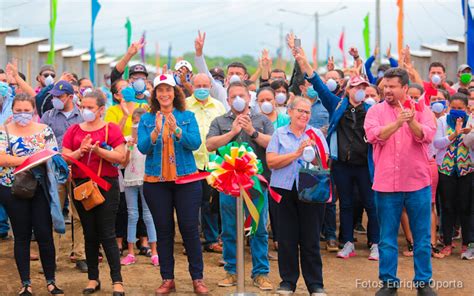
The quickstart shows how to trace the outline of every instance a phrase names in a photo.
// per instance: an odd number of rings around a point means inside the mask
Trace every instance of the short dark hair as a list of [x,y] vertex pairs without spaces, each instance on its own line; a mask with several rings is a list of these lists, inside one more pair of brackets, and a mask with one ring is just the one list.
[[[186,97],[181,87],[177,86],[173,86],[174,92],[173,107],[180,111],[184,111],[186,109],[185,102],[185,97]],[[157,91],[158,86],[153,89],[150,100],[150,113],[154,114],[157,112],[161,110],[161,107],[158,100],[156,99]]]
[[272,88],[267,86],[265,87],[259,88],[256,95],[257,95],[257,98],[259,94],[264,91],[268,91],[272,93],[274,97],[275,95],[275,90]]
[[414,88],[420,91],[420,92],[422,95],[425,91],[423,86],[419,84],[415,83],[410,83],[409,85],[409,89],[412,88]]
[[270,85],[271,88],[276,91],[278,89],[282,87],[284,87],[287,93],[289,92],[289,86],[287,82],[285,80],[281,79],[275,79]]
[[456,100],[458,100],[462,101],[465,106],[468,106],[468,97],[467,95],[463,93],[458,92],[451,96],[451,97],[449,101],[450,103]]
[[446,100],[449,101],[450,99],[450,95],[448,91],[444,89],[438,89],[437,91],[443,94]]
[[461,94],[469,95],[469,91],[467,89],[461,88],[459,90],[458,88],[458,93],[463,93]]
[[384,72],[391,68],[392,67],[388,64],[382,64],[377,68],[377,72],[381,72],[380,71]]
[[19,72],[18,73],[18,74],[22,79],[26,81],[26,77],[23,73]]
[[408,84],[409,82],[409,76],[407,71],[401,68],[397,67],[395,68],[391,68],[387,70],[384,74],[384,78],[399,78],[401,85],[404,86]]
[[379,88],[378,86],[373,84],[369,84],[369,87],[373,88],[373,90],[374,88],[378,96],[379,94],[379,97],[381,93]]
[[87,80],[91,81],[89,80],[91,79],[84,77],[78,80],[79,87],[81,85],[83,81]]
[[97,104],[99,108],[105,106],[106,104],[106,97],[104,93],[99,89],[92,89],[92,91],[88,92],[85,95],[84,93],[83,99],[88,98],[95,98],[96,100],[96,104]]
[[12,102],[12,108],[14,107],[16,102],[25,101],[30,102],[34,110],[36,111],[36,101],[35,97],[29,95],[25,93],[16,94]]
[[6,72],[4,70],[0,68],[0,74],[4,74]]
[[230,83],[230,84],[227,89],[227,96],[229,96],[230,90],[231,88],[236,87],[241,87],[245,88],[246,91],[249,92],[248,87],[244,82],[238,81],[237,81]]
[[276,69],[271,70],[270,75],[273,73],[284,73],[286,77],[286,74],[284,70],[278,68],[274,68]]
[[255,81],[249,80],[245,80],[244,83],[249,87],[251,85],[255,84]]
[[240,62],[234,62],[230,63],[227,67],[227,71],[230,67],[235,67],[242,68],[244,70],[245,74],[248,74],[246,66],[244,64]]
[[345,76],[344,72],[340,69],[335,69],[332,71],[335,71],[339,74],[340,78],[341,79],[345,77]]
[[446,72],[445,66],[442,63],[438,62],[432,62],[429,66],[429,70],[430,72],[432,68],[435,67],[441,67],[443,70],[443,72]]

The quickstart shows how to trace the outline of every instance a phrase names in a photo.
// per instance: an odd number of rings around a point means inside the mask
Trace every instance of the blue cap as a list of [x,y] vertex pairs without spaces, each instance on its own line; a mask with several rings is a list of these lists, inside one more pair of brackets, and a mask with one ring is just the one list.
[[69,95],[74,94],[74,90],[72,86],[69,82],[63,80],[59,80],[49,92],[52,95],[56,97],[58,97],[64,94],[68,94]]

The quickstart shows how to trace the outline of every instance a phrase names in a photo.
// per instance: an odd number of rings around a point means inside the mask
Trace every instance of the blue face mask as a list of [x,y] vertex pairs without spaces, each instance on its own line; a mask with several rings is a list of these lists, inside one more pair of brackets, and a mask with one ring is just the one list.
[[318,98],[318,92],[314,90],[313,86],[309,86],[306,91],[306,95],[311,99],[315,99]]
[[451,109],[449,115],[455,118],[463,118],[467,115],[465,111],[463,110],[459,110]]
[[13,121],[20,125],[21,126],[25,126],[29,124],[33,118],[34,112],[21,112],[17,113],[14,113],[13,116]]
[[127,102],[135,101],[136,94],[135,89],[129,86],[127,87],[126,87],[121,90],[121,94],[122,94],[124,100]]
[[199,100],[202,101],[206,100],[209,96],[209,89],[205,88],[198,88],[194,90],[194,97]]

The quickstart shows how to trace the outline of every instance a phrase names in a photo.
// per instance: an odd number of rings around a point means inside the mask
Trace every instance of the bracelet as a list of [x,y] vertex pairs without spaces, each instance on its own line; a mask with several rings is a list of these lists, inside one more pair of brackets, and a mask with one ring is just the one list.
[[181,134],[182,131],[181,128],[177,127],[174,132],[174,133],[176,136],[180,134]]

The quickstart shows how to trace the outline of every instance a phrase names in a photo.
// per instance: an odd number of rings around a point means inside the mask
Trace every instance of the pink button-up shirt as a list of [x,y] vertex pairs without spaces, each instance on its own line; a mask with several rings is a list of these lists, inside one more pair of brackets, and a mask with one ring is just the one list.
[[422,126],[423,136],[421,139],[417,138],[406,123],[393,134],[385,141],[379,137],[382,129],[389,124],[396,121],[399,111],[386,102],[383,102],[372,107],[368,110],[365,120],[364,125],[368,141],[373,145],[373,156],[375,171],[373,189],[380,192],[410,192],[419,190],[431,184],[431,178],[429,160],[427,155],[428,149],[428,145],[432,142],[436,129],[436,122],[433,114],[429,108],[421,108],[421,111],[416,111],[415,118]]

